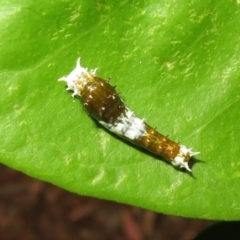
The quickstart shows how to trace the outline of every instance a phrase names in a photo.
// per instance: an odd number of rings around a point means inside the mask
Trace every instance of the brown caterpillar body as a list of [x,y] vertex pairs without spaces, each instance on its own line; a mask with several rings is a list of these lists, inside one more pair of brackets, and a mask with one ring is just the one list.
[[102,125],[110,131],[113,132],[136,145],[142,147],[155,154],[161,156],[167,160],[173,165],[180,168],[184,168],[191,171],[188,165],[190,158],[194,155],[198,154],[197,152],[193,152],[184,146],[170,140],[165,136],[161,134],[137,117],[135,115],[127,106],[125,106],[122,100],[118,95],[114,87],[111,86],[108,81],[103,80],[95,75],[96,70],[89,71],[87,69],[80,66],[80,60],[78,59],[76,68],[67,76],[59,79],[59,81],[65,81],[68,86],[67,90],[71,90],[74,92],[72,96],[79,96],[82,100],[84,106],[89,114],[93,117]]

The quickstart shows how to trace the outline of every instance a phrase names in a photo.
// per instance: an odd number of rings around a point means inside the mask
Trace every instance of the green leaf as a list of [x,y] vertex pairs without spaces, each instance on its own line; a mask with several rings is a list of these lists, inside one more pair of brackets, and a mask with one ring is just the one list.
[[[0,4],[0,36],[1,118],[0,161],[6,165],[32,176],[54,184],[79,194],[112,200],[137,206],[168,214],[196,218],[232,220],[240,218],[240,193],[239,189],[240,173],[239,149],[240,135],[239,115],[240,83],[240,37],[239,33],[240,15],[240,0],[184,1],[151,0],[129,1],[100,0],[50,1],[9,1],[3,0]],[[111,85],[117,85],[122,97],[130,109],[164,134],[169,134],[171,139],[201,152],[197,157],[202,161],[193,166],[193,177],[177,170],[155,157],[119,139],[97,125],[84,111],[78,99],[73,99],[62,83],[58,83],[57,79],[69,73],[75,66],[75,62],[80,55],[83,67],[98,68],[97,75],[106,79],[112,76]]]

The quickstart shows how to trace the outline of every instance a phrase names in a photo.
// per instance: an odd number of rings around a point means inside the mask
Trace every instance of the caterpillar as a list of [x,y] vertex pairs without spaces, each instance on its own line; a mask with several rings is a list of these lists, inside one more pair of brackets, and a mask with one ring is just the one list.
[[193,152],[191,148],[189,149],[184,145],[176,143],[160,133],[150,126],[143,120],[139,118],[125,105],[113,86],[109,85],[109,81],[99,78],[96,74],[97,69],[89,70],[80,65],[80,58],[78,58],[75,69],[68,75],[60,78],[58,81],[65,81],[67,85],[67,90],[73,91],[72,97],[80,97],[85,108],[89,115],[96,119],[103,127],[134,144],[162,157],[171,163],[175,167],[180,168],[184,168],[190,172],[191,170],[188,164],[191,157],[199,153],[200,152]]

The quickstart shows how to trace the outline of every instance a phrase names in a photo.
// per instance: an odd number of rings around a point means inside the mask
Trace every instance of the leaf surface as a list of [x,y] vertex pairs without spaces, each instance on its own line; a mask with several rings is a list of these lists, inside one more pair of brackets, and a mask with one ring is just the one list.
[[[240,135],[239,115],[240,80],[240,37],[239,33],[240,15],[239,1],[159,1],[155,0],[139,1],[76,1],[5,1],[0,2],[0,32],[1,36],[0,81],[1,117],[0,161],[6,165],[32,176],[79,194],[112,200],[137,206],[168,214],[189,217],[210,219],[239,220],[240,212],[240,193],[239,189],[240,173],[239,149]],[[151,125],[174,140],[201,152],[197,157],[201,161],[192,167],[194,177],[173,168],[160,159],[137,148],[110,134],[89,117],[83,109],[79,100],[71,98],[71,94],[66,91],[63,83],[58,83],[57,79],[69,73],[75,66],[75,62],[80,55],[82,66],[92,69],[98,67],[97,75],[106,79],[111,78],[111,84],[116,86],[127,106]]]

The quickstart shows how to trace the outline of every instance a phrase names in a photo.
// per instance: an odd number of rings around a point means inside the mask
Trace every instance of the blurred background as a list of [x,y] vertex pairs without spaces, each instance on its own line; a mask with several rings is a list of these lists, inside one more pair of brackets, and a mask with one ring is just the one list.
[[0,167],[0,240],[10,240],[14,239],[23,240],[56,240],[74,240],[78,239],[85,240],[142,240],[146,239],[157,240],[161,239],[168,240],[174,239],[183,240],[193,239],[196,235],[209,226],[213,225],[217,221],[212,221],[189,219],[178,217],[168,216],[139,208],[108,201],[76,195],[54,186],[29,177],[21,173],[11,169],[1,164]]

